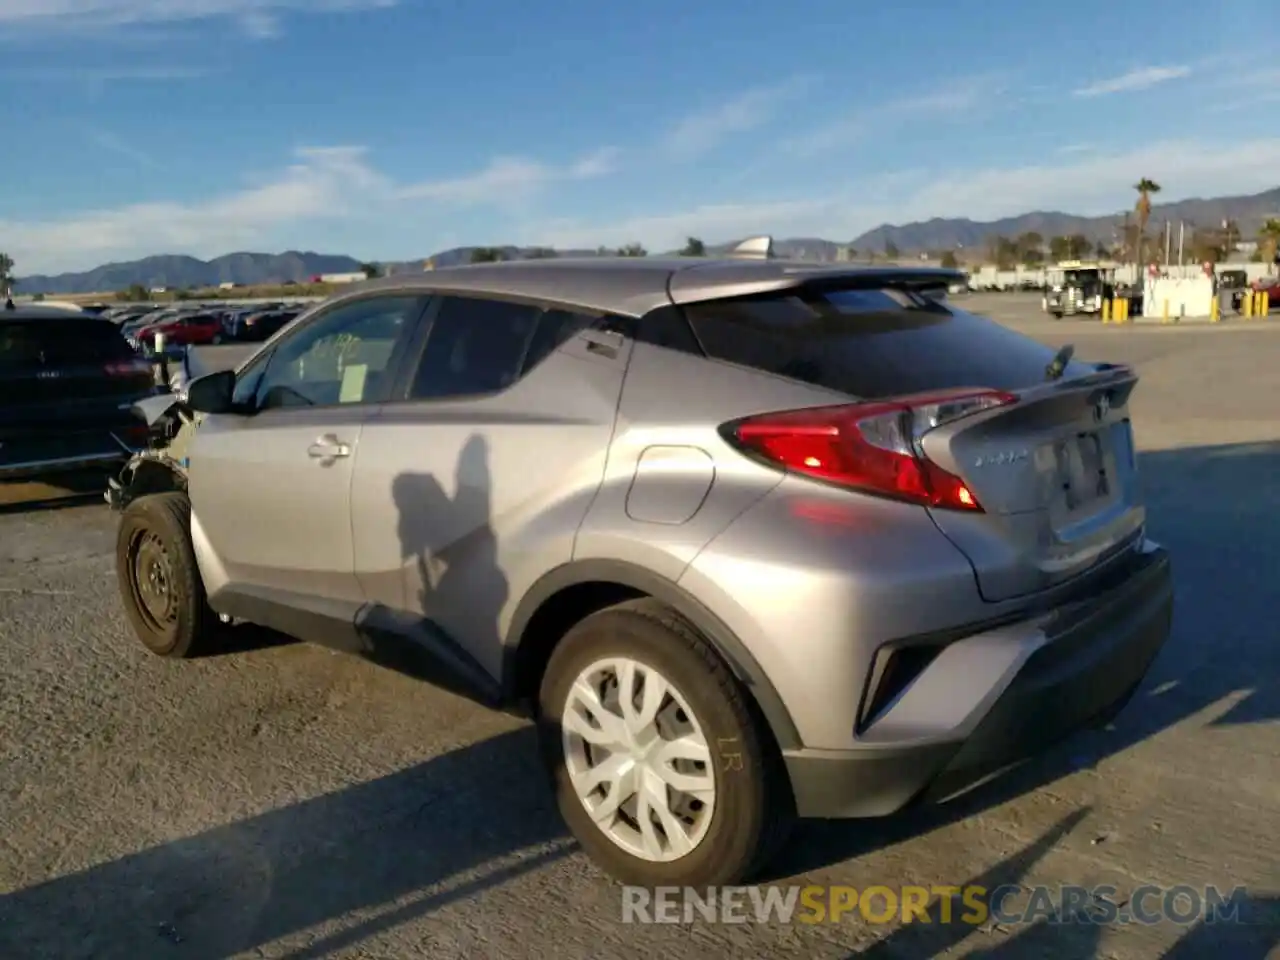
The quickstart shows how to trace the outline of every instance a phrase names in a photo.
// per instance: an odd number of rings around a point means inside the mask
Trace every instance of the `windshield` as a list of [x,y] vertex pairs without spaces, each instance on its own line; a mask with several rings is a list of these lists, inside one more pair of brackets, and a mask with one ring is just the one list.
[[1065,282],[1075,285],[1097,282],[1100,278],[1100,272],[1097,270],[1068,270],[1065,275]]

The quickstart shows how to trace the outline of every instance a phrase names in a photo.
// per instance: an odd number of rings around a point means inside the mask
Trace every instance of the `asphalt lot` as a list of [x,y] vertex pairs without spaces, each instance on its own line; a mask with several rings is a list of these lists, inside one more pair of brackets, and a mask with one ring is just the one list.
[[104,505],[0,506],[0,958],[137,958],[549,956],[587,958],[744,956],[781,957],[1190,958],[1280,958],[1280,638],[1273,618],[1280,553],[1280,324],[1236,322],[1218,327],[1103,327],[1088,321],[1042,321],[1035,297],[974,295],[965,304],[1055,345],[1072,341],[1078,356],[1134,363],[1143,377],[1133,404],[1154,536],[1173,548],[1179,596],[1175,634],[1141,693],[1110,730],[1083,735],[1045,760],[948,806],[889,821],[806,825],[776,871],[779,882],[849,884],[1113,884],[1123,894],[1144,882],[1248,887],[1247,924],[1206,926],[870,926],[851,918],[838,925],[637,926],[620,923],[620,893],[566,839],[536,773],[528,729],[409,678],[299,643],[176,665],[150,657],[129,634],[116,597],[112,518]]

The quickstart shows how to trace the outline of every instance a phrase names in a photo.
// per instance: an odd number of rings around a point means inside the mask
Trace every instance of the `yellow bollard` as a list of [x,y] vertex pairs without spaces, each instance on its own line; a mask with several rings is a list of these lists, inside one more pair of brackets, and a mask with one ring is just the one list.
[[1169,302],[1166,298],[1162,303],[1162,307],[1161,322],[1167,325],[1170,321],[1170,313]]
[[1270,308],[1269,291],[1262,291],[1259,295],[1260,302],[1259,315],[1263,317],[1269,316]]
[[1221,321],[1221,303],[1219,297],[1215,295],[1211,301],[1209,319],[1211,323],[1217,323]]
[[1130,302],[1128,298],[1124,298],[1119,303],[1121,317],[1119,322],[1126,323],[1129,321],[1130,309]]
[[1111,320],[1112,301],[1108,299],[1103,299],[1101,307],[1101,322],[1104,324],[1109,324]]
[[1255,291],[1249,290],[1242,295],[1242,316],[1246,319],[1252,317],[1255,297]]

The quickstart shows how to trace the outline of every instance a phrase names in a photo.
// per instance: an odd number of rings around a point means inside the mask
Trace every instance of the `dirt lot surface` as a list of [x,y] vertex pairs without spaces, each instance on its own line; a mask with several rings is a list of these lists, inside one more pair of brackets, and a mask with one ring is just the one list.
[[1141,693],[1110,730],[1083,735],[1048,758],[957,803],[889,821],[806,825],[776,871],[778,882],[844,884],[1113,884],[1121,900],[1141,883],[1248,888],[1239,925],[871,925],[851,915],[838,924],[643,926],[621,923],[621,894],[567,840],[536,774],[528,728],[416,681],[300,643],[175,665],[148,656],[128,633],[116,596],[112,517],[101,503],[0,506],[0,958],[93,958],[546,957],[573,958],[837,957],[1188,958],[1247,960],[1280,955],[1280,635],[1275,623],[1280,544],[1280,323],[1187,329],[1125,328],[1039,320],[1034,297],[973,296],[965,303],[1053,344],[1074,342],[1078,356],[1135,363],[1144,378],[1133,402],[1154,536],[1174,549],[1178,593],[1176,633]]

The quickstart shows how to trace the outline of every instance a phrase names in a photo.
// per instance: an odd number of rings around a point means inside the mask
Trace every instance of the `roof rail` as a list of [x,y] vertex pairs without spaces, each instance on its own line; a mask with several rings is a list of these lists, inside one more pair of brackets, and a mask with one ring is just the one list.
[[768,235],[760,235],[743,240],[730,251],[729,256],[733,258],[748,259],[771,259],[775,256],[772,237]]

